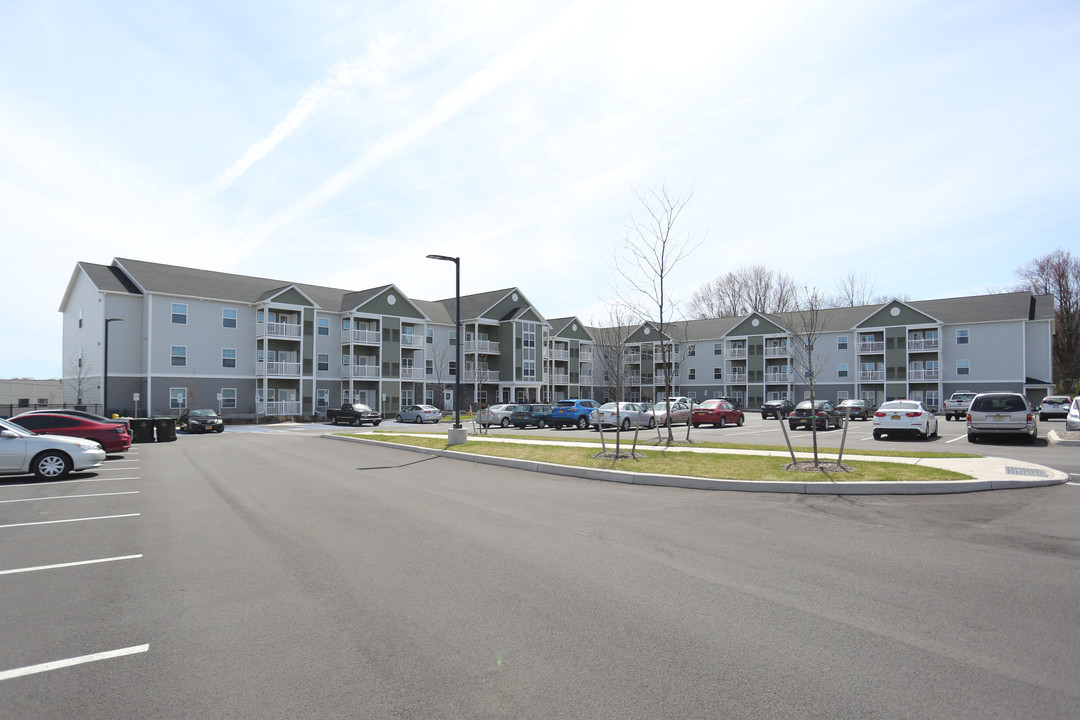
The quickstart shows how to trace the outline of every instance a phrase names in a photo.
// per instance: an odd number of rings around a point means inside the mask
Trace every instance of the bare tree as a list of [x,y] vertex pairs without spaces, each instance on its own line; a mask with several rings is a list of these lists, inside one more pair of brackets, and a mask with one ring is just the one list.
[[[660,351],[660,368],[673,369],[672,346],[669,336],[669,325],[678,313],[678,305],[669,286],[672,274],[679,263],[703,242],[676,228],[678,221],[693,196],[692,192],[684,198],[669,191],[664,183],[658,188],[634,192],[639,204],[639,213],[632,212],[623,242],[615,254],[615,267],[631,292],[631,296],[620,295],[620,300],[641,318],[650,318],[659,335]],[[672,372],[665,372],[664,384],[665,398],[671,395]],[[669,442],[675,441],[669,426]]]
[[[594,325],[593,333],[595,340],[594,362],[600,373],[600,384],[606,393],[605,402],[616,402],[616,407],[621,409],[620,403],[626,391],[631,365],[630,359],[632,348],[627,342],[627,337],[632,329],[629,321],[631,316],[627,309],[618,305],[609,306],[609,321],[602,327]],[[614,457],[615,462],[625,456],[620,453],[621,437],[617,431]],[[603,455],[607,456],[606,440],[602,424],[598,423]],[[620,414],[617,410],[615,424],[617,429],[621,424]]]
[[874,294],[875,284],[864,274],[860,274],[849,270],[846,275],[836,282],[835,287],[836,293],[830,303],[835,307],[854,307],[868,305],[874,301]]
[[64,382],[75,395],[75,404],[82,405],[85,401],[86,394],[92,387],[92,379],[98,377],[93,371],[92,363],[85,359],[77,359],[69,362],[65,369]]
[[688,305],[690,316],[699,319],[726,317],[739,317],[754,312],[773,314],[788,312],[795,308],[798,294],[794,280],[788,275],[771,270],[760,264],[740,268],[720,276],[702,286],[692,294]]
[[1070,251],[1060,249],[1036,258],[1017,268],[1016,274],[1022,280],[1018,290],[1030,291],[1036,294],[1053,294],[1055,306],[1055,332],[1052,343],[1053,355],[1053,371],[1059,385],[1067,392],[1075,390],[1080,383],[1080,257],[1073,257]]
[[[809,391],[811,406],[811,417],[813,418],[816,399],[817,378],[824,368],[828,358],[828,352],[820,342],[825,329],[827,306],[825,295],[818,289],[804,287],[799,296],[799,309],[792,313],[788,329],[793,338],[792,349],[793,371]],[[813,441],[814,465],[819,465],[818,447],[816,421],[812,419],[810,424]]]

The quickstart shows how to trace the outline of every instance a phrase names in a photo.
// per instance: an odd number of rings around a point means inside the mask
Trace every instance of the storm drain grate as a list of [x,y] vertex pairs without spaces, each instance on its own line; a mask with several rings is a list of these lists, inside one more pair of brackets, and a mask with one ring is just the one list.
[[1005,466],[1006,474],[1011,475],[1016,475],[1032,477],[1048,477],[1048,473],[1043,470],[1035,468],[1024,468],[1009,466]]

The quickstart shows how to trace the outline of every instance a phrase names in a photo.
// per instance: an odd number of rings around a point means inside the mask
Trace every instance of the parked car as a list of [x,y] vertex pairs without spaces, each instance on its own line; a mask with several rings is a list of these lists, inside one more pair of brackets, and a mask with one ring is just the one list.
[[205,432],[213,432],[220,433],[224,431],[224,421],[213,409],[195,409],[182,412],[178,420],[178,428],[190,433]]
[[795,408],[788,416],[789,429],[794,430],[800,427],[815,428],[822,430],[826,430],[831,426],[839,429],[842,425],[842,417],[832,402],[827,400],[815,400],[812,405],[808,399],[797,404]]
[[583,430],[587,429],[589,425],[589,416],[593,410],[600,407],[600,403],[590,399],[567,399],[557,401],[553,407],[551,417],[551,425],[557,429],[564,427],[573,427]]
[[973,443],[991,435],[1011,435],[1024,437],[1032,444],[1037,437],[1038,429],[1036,417],[1025,396],[1018,393],[996,392],[978,394],[971,402],[967,417],[967,433],[968,441]]
[[920,401],[905,399],[884,402],[873,414],[873,439],[880,439],[884,435],[907,434],[916,434],[923,438],[938,437],[938,421],[936,416]]
[[741,427],[745,420],[744,413],[725,398],[711,398],[703,401],[699,404],[694,406],[691,416],[691,423],[695,429],[703,424],[711,424],[715,427],[724,427],[729,424],[734,424]]
[[952,393],[950,397],[943,402],[943,411],[947,422],[954,419],[958,420],[965,418],[971,402],[978,393],[967,391],[960,391]]
[[38,435],[11,421],[0,420],[0,474],[23,474],[32,473],[40,480],[54,480],[62,478],[72,471],[80,471],[102,466],[107,453],[97,441],[53,435]]
[[517,404],[497,404],[481,409],[478,416],[480,424],[485,428],[495,425],[505,428],[511,426],[510,418],[512,414],[517,408]]
[[375,426],[379,425],[382,419],[381,413],[362,403],[345,403],[338,409],[328,408],[326,412],[327,418],[335,425],[342,423],[361,427],[366,421]]
[[722,396],[718,398],[712,398],[723,400],[731,404],[734,408],[738,410],[742,410],[742,404],[740,399],[733,397],[726,396]]
[[511,414],[510,423],[521,430],[530,425],[535,425],[539,430],[544,428],[551,422],[552,408],[551,404],[534,403],[518,404],[517,409]]
[[651,414],[641,403],[631,402],[605,403],[590,414],[590,423],[598,427],[609,427],[626,430],[636,427],[651,428],[656,421]]
[[72,409],[37,409],[25,411],[22,415],[37,414],[41,414],[45,413],[50,414],[66,415],[88,419],[100,422],[122,422],[130,428],[130,423],[128,419],[122,418],[108,418],[104,416],[80,410]]
[[1044,422],[1049,419],[1064,419],[1068,417],[1071,400],[1068,396],[1047,396],[1043,400],[1038,410],[1039,421]]
[[690,406],[684,402],[678,402],[673,399],[658,401],[650,410],[655,425],[662,426],[667,425],[669,416],[671,425],[680,424],[685,424],[690,421],[691,413]]
[[400,410],[397,414],[395,419],[399,422],[409,422],[420,424],[430,421],[434,424],[439,422],[442,417],[442,411],[435,407],[430,405],[408,405]]
[[854,398],[844,400],[838,404],[837,409],[843,417],[850,419],[859,419],[865,421],[875,417],[875,406],[871,401],[863,399],[855,399]]
[[787,416],[795,407],[793,401],[786,399],[770,400],[763,403],[761,407],[761,418],[765,419],[773,417],[779,420]]
[[123,452],[130,449],[132,438],[126,424],[118,421],[99,421],[67,415],[44,413],[15,415],[10,421],[33,433],[40,435],[45,434],[79,438],[95,441],[101,445],[106,452]]
[[1080,431],[1080,396],[1073,399],[1066,420],[1066,431]]

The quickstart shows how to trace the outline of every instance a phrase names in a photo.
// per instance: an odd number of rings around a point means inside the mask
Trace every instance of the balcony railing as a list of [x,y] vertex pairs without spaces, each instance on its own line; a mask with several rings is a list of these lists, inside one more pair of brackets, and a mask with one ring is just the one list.
[[341,342],[345,344],[379,345],[381,342],[381,335],[378,331],[362,330],[347,330],[342,331]]
[[939,348],[939,339],[908,339],[908,351],[937,351]]
[[788,357],[790,353],[786,346],[765,346],[764,351],[765,357]]
[[302,334],[302,326],[298,324],[279,322],[265,322],[256,324],[256,336],[260,338],[262,337],[284,339],[300,339]]
[[352,365],[343,367],[343,375],[347,377],[360,378],[377,379],[381,377],[381,367],[378,365]]
[[488,354],[500,354],[500,343],[498,342],[483,340],[466,340],[463,348],[464,352],[468,352]]
[[[466,369],[462,377],[462,382],[477,383],[496,383],[500,381],[500,373],[498,370],[484,369],[478,371],[473,369]],[[453,383],[453,375],[447,382]]]
[[579,361],[583,363],[588,362],[593,362],[594,358],[593,352],[589,351],[581,351],[579,354]]
[[857,380],[860,382],[884,382],[885,378],[885,371],[881,370],[869,371],[861,370],[857,372]]
[[747,381],[747,374],[743,373],[729,373],[726,379],[728,383],[733,384],[745,384]]
[[872,354],[883,353],[885,348],[884,342],[858,342],[858,352],[862,354]]
[[940,376],[940,370],[936,369],[928,369],[914,370],[908,370],[908,380],[938,380]]
[[570,354],[569,350],[561,349],[555,349],[550,351],[549,357],[554,360],[570,360]]
[[256,375],[262,377],[298,377],[301,372],[301,365],[297,362],[275,362],[256,362]]
[[418,347],[423,347],[425,343],[425,337],[419,335],[402,333],[400,337],[402,346],[415,348]]
[[570,378],[569,374],[557,373],[554,374],[550,373],[544,373],[543,378],[543,382],[546,384],[564,385],[569,384]]
[[578,381],[579,385],[587,385],[591,386],[593,383],[593,376],[591,375],[581,374]]
[[423,381],[426,377],[426,372],[425,368],[419,368],[415,367],[407,368],[400,368],[400,379],[404,380]]
[[301,414],[301,401],[266,401],[257,404],[257,412],[266,415],[296,415]]
[[726,351],[729,358],[738,359],[745,359],[747,356],[747,349],[743,347],[737,347],[735,348],[730,348]]
[[629,353],[625,355],[625,362],[629,364],[640,364],[641,360],[641,353]]
[[790,373],[786,372],[774,372],[770,373],[765,373],[764,378],[765,383],[775,384],[778,383],[785,383],[789,382]]

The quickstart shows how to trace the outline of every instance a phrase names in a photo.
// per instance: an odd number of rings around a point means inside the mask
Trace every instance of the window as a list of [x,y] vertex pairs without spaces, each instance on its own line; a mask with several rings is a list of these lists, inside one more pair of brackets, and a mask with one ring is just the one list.
[[350,319],[346,318],[342,318],[342,331],[349,331],[350,329]]
[[848,399],[849,395],[848,391],[837,391],[837,398],[838,402],[840,402]]
[[317,357],[317,370],[320,371],[324,371],[324,372],[329,370],[329,353],[320,353]]
[[837,339],[837,350],[844,350],[848,348],[848,336],[839,336]]
[[82,328],[83,326],[83,311],[81,308],[78,313],[78,328]]
[[221,395],[221,409],[235,409],[237,406],[237,390],[234,388],[222,388],[220,393]]
[[957,375],[968,375],[970,369],[969,360],[957,360],[956,367],[956,371]]
[[226,349],[222,349],[222,368],[236,368],[237,352],[235,349]]
[[434,375],[434,361],[430,359],[425,361],[425,371],[426,375]]
[[456,376],[457,369],[457,365],[456,361],[449,361],[449,370],[448,374],[452,377]]
[[329,318],[319,318],[317,325],[318,325],[317,330],[318,335],[328,336],[330,331],[330,322]]
[[688,346],[688,351],[687,353],[689,357],[692,357],[696,355],[696,345],[692,344]]
[[350,357],[347,353],[342,355],[342,365],[345,366],[349,366],[351,359]]
[[325,388],[320,388],[316,390],[316,403],[317,407],[325,408],[329,406],[329,389]]
[[224,308],[222,311],[222,326],[225,328],[237,328],[237,311],[234,309]]
[[692,368],[688,369],[688,380],[695,380],[696,378],[696,369]]
[[449,337],[449,344],[452,346],[456,346],[457,342],[457,330],[451,330]]
[[28,398],[19,398],[17,402],[18,407],[22,408],[25,407],[29,407],[30,403]]
[[433,344],[433,329],[425,329],[425,334],[426,344]]
[[713,373],[714,371],[714,379],[717,380],[722,380],[722,368],[716,367],[715,367]]
[[696,391],[689,391],[687,397],[691,399],[692,401],[696,399]]
[[186,353],[186,346],[171,346],[171,366],[178,367],[186,366],[186,362],[187,358]]
[[428,388],[425,392],[425,404],[433,405],[434,401],[434,390]]
[[171,306],[171,322],[174,324],[187,324],[187,304],[173,303]]
[[169,392],[170,404],[170,409],[181,410],[187,406],[187,388],[170,388]]
[[847,363],[841,363],[837,365],[837,376],[840,378],[844,378],[848,377],[849,372],[849,368]]
[[722,343],[714,343],[714,355],[719,356],[723,354]]
[[969,340],[969,329],[958,329],[956,332],[956,344],[968,344]]
[[265,319],[265,311],[261,309],[257,311],[257,323],[260,324],[264,323]]

